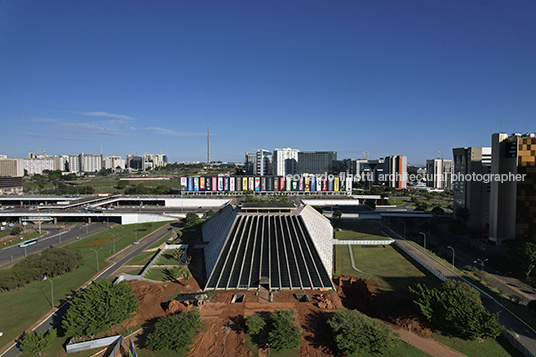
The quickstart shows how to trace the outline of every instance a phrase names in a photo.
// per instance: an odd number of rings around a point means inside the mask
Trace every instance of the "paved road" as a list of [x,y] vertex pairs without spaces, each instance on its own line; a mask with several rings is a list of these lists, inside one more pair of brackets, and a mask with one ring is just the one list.
[[[110,259],[113,263],[103,270],[95,277],[92,279],[98,281],[109,277],[124,264],[139,254],[148,247],[168,233],[169,223],[142,238],[140,245],[130,245],[124,250],[120,252]],[[34,330],[38,332],[45,331],[54,326],[61,321],[62,316],[65,314],[70,304],[67,302],[62,305],[53,313],[42,321]],[[15,357],[21,354],[22,352],[18,346],[14,345],[3,354],[0,356],[5,357]]]
[[[534,355],[536,355],[536,332],[507,309],[485,293],[481,292],[481,297],[483,304],[489,311],[494,313],[500,311],[500,321],[511,334],[516,337],[518,341]],[[447,278],[457,279],[466,282],[464,279],[423,252],[394,232],[384,226],[378,222],[372,222],[372,224],[382,231],[386,235],[394,239],[411,252],[417,256],[429,265],[440,272]]]
[[17,244],[6,248],[0,249],[0,266],[2,266],[23,258],[24,256],[42,251],[44,249],[59,245],[61,240],[62,244],[73,240],[81,236],[88,234],[92,234],[106,227],[107,226],[100,223],[93,223],[95,224],[83,225],[77,225],[69,228],[72,230],[54,228],[50,229],[46,229],[47,233],[42,236],[38,239],[38,243],[21,249]]

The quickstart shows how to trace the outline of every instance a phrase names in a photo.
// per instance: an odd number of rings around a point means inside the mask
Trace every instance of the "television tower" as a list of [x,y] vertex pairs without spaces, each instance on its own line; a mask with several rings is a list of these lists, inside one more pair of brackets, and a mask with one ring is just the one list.
[[210,146],[209,129],[209,123],[207,120],[207,165],[210,165]]

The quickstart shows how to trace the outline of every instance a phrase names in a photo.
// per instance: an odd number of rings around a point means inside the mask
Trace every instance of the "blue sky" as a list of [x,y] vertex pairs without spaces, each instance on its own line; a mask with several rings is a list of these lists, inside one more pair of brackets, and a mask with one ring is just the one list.
[[366,1],[356,0],[314,1],[192,1],[86,1],[0,0],[0,154],[18,158],[45,148],[48,154],[88,153],[110,155],[165,153],[170,161],[206,160],[206,123],[210,122],[212,160],[243,161],[245,151],[291,147],[304,151],[336,150],[339,158],[360,158],[365,150],[371,159],[389,155],[407,155],[409,164],[422,164],[440,151],[449,159],[455,146],[489,146],[492,132],[534,132],[536,107],[536,1]]

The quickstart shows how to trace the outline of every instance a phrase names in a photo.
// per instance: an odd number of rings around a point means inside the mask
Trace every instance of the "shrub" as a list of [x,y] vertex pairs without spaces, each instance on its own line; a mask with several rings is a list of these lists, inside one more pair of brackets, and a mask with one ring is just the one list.
[[270,323],[270,331],[268,335],[268,341],[276,351],[294,348],[300,345],[303,333],[294,320],[295,310],[279,310],[271,314]]
[[50,347],[52,340],[57,337],[57,333],[55,329],[51,329],[47,332],[41,332],[37,333],[33,331],[27,334],[21,339],[20,344],[21,349],[26,353],[33,354],[37,354],[41,356],[42,351],[49,347]]
[[71,301],[70,306],[63,318],[62,324],[66,337],[89,336],[94,335],[100,332],[106,331],[113,325],[118,324],[131,317],[138,307],[138,301],[132,290],[132,287],[123,281],[118,284],[114,284],[111,280],[105,279],[101,281],[95,282],[88,288],[77,294],[75,298]]
[[198,310],[190,310],[179,314],[161,318],[156,322],[154,331],[148,335],[145,346],[151,350],[173,350],[177,352],[186,352],[193,342],[193,338],[197,330],[203,327]]
[[498,323],[499,313],[491,314],[483,305],[478,291],[467,284],[463,282],[447,279],[443,283],[439,288],[428,289],[425,285],[417,284],[409,289],[413,295],[415,304],[420,313],[428,320],[433,323],[436,327],[449,334],[463,338],[484,338],[488,337],[495,338],[501,333],[503,327]]
[[394,343],[395,337],[390,327],[363,314],[356,310],[343,309],[336,312],[333,316],[327,323],[331,328],[334,339],[339,349],[348,355],[368,353],[371,354],[377,353],[382,354],[388,353]]
[[256,314],[249,315],[246,319],[246,325],[248,333],[252,336],[257,336],[260,332],[265,326],[265,322],[264,320],[259,314],[255,313]]

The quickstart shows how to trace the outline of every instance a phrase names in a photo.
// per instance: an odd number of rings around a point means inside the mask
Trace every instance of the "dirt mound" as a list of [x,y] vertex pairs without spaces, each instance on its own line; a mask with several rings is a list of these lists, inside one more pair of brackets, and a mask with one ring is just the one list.
[[176,300],[172,300],[168,302],[165,312],[168,315],[176,314],[186,310],[186,306],[182,303]]
[[143,281],[132,280],[134,281],[127,282],[132,286],[134,294],[138,297],[138,310],[135,317],[123,322],[122,327],[128,328],[145,324],[148,321],[157,317],[163,316],[166,314],[165,309],[170,296],[175,295],[183,287],[178,284],[169,282],[167,283],[150,283]]
[[315,295],[311,298],[311,302],[312,302],[314,306],[316,306],[321,309],[325,309],[330,310],[336,309],[336,307],[332,300],[332,298],[330,294],[325,293],[323,294]]

